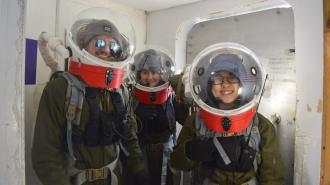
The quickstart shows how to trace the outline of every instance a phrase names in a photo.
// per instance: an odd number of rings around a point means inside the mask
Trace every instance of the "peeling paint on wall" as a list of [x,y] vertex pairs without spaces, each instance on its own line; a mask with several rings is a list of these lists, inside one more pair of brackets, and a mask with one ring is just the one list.
[[307,105],[307,112],[311,112],[312,110],[311,106],[308,104]]
[[323,112],[323,100],[319,99],[317,108],[317,112]]
[[305,172],[304,171],[305,167],[304,166],[306,160],[307,152],[308,154],[309,145],[312,145],[311,138],[305,135],[303,136],[296,137],[295,156],[295,162],[296,160],[295,169],[295,183],[298,184],[306,184],[302,182],[304,181],[304,180],[303,176]]
[[19,0],[14,1],[10,0],[2,0],[0,4],[0,21],[2,25],[0,32],[3,37],[3,42],[0,43],[0,61],[9,61],[1,63],[1,78],[0,83],[2,87],[4,87],[1,95],[2,99],[2,103],[0,107],[1,111],[1,123],[0,144],[5,150],[2,151],[0,157],[0,184],[25,185],[25,166],[24,149],[25,145],[24,140],[24,110],[23,105],[24,93],[22,71],[24,65],[23,62],[24,47],[23,47],[25,13],[25,1]]

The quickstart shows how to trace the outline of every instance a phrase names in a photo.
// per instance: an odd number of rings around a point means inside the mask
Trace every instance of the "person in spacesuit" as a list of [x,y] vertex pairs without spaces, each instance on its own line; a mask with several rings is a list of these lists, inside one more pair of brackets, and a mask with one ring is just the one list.
[[226,185],[254,185],[258,184],[267,185],[283,185],[285,182],[285,171],[281,155],[278,148],[278,144],[274,127],[269,120],[257,112],[258,101],[262,93],[262,90],[265,79],[265,75],[257,57],[247,48],[241,45],[233,43],[218,43],[207,48],[200,53],[195,59],[189,72],[189,78],[191,94],[195,102],[199,106],[199,110],[187,119],[179,135],[178,142],[171,156],[171,165],[176,168],[186,171],[192,171],[192,183],[197,185],[213,185],[217,184]]

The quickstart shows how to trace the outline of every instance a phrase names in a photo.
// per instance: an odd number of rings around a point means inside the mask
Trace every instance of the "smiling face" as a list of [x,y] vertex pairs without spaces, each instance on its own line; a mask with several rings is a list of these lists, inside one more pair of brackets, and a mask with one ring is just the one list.
[[108,61],[112,61],[116,58],[113,55],[113,48],[118,47],[116,40],[111,37],[107,35],[97,35],[91,40],[86,48],[87,51],[92,55],[103,60]]
[[154,87],[158,85],[159,85],[162,80],[160,74],[158,73],[147,70],[141,70],[140,75],[140,84],[148,87]]
[[211,90],[214,97],[218,100],[219,100],[219,105],[220,109],[226,110],[231,109],[235,107],[235,100],[238,98],[239,94],[238,92],[240,87],[240,82],[238,78],[231,73],[227,71],[220,71],[216,73],[211,77]]

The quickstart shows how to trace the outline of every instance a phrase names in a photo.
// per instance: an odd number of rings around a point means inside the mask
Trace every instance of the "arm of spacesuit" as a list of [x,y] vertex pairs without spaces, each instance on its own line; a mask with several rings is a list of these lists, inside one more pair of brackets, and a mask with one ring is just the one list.
[[66,119],[63,113],[64,109],[63,102],[65,102],[65,93],[66,91],[59,87],[66,87],[65,81],[61,81],[62,85],[60,86],[54,85],[54,83],[48,83],[43,92],[40,102],[36,123],[34,134],[32,150],[32,166],[41,182],[45,185],[70,185],[70,181],[68,176],[66,173],[66,164],[67,158],[63,149],[63,142],[65,138]]
[[193,140],[195,137],[194,132],[195,134],[194,127],[194,119],[195,115],[191,115],[193,116],[188,117],[182,129],[178,138],[177,144],[174,148],[173,152],[171,154],[171,166],[177,169],[188,171],[195,167],[199,164],[199,162],[189,159],[186,153],[186,143],[189,141]]
[[[59,70],[59,66],[57,61],[56,60],[53,55],[58,56],[58,55],[62,57],[64,59],[68,58],[70,54],[68,50],[64,47],[63,42],[59,39],[55,37],[50,37],[46,32],[42,32],[39,36],[38,41],[38,47],[41,55],[43,59],[46,64],[52,70],[52,74],[53,73]],[[51,52],[52,50],[53,54]]]
[[170,84],[175,92],[175,97],[173,103],[176,117],[176,121],[182,125],[183,125],[186,120],[186,118],[194,112],[195,112],[194,106],[194,102],[192,98],[191,91],[190,93],[189,81],[188,77],[190,69],[190,65],[187,65],[182,73],[176,75],[171,78],[170,79]]
[[261,151],[260,156],[261,154],[261,159],[259,159],[259,180],[260,184],[265,185],[285,185],[285,169],[279,149],[276,133],[274,127],[268,119],[259,114],[259,130],[261,137],[261,141],[260,145]]

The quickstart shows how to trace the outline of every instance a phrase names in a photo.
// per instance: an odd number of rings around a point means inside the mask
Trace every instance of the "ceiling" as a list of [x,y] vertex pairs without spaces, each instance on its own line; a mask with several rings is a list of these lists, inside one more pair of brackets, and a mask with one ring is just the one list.
[[130,7],[147,11],[154,11],[168,8],[190,3],[195,2],[202,1],[200,0],[109,0],[112,2],[125,5]]

